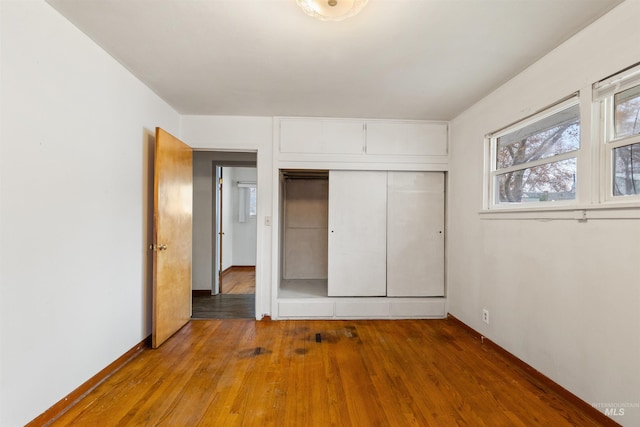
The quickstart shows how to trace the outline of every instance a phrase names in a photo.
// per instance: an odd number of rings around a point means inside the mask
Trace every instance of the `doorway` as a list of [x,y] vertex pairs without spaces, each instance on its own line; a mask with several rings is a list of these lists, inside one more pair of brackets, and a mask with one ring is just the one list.
[[257,184],[256,153],[203,151],[194,153],[194,197],[192,318],[255,318],[255,272],[257,244]]

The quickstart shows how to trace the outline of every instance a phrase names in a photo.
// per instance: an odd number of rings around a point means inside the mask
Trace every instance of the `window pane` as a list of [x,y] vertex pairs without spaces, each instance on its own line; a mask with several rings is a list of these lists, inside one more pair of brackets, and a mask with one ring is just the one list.
[[257,191],[256,187],[252,187],[250,188],[249,199],[249,216],[254,218],[257,214]]
[[543,202],[575,199],[576,184],[576,158],[549,163],[530,168],[525,168],[496,176],[496,197],[497,203],[510,203]]
[[579,105],[575,105],[534,123],[498,138],[497,143],[496,169],[500,169],[545,158],[579,149],[580,145],[580,128]]
[[640,133],[640,85],[639,85],[616,94],[614,98],[615,117],[615,133],[617,138],[630,136]]
[[613,150],[614,168],[613,192],[614,196],[633,195],[640,194],[640,143],[637,143],[617,148]]

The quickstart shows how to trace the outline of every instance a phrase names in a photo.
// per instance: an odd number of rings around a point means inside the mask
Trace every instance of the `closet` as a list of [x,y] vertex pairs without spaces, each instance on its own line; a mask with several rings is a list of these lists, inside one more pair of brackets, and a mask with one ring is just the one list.
[[273,125],[274,197],[273,246],[277,248],[273,261],[273,318],[302,319],[443,318],[446,313],[445,277],[445,193],[448,164],[448,123],[437,121],[392,120],[342,118],[276,117]]
[[323,171],[283,170],[281,174],[282,192],[281,281],[279,291],[280,298],[321,297],[423,297],[444,295],[444,172],[324,170]]

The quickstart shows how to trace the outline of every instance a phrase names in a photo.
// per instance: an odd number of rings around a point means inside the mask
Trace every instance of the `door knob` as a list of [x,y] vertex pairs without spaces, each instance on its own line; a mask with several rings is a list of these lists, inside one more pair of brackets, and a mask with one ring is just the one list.
[[159,250],[157,251],[167,250],[167,245],[165,244],[158,244],[160,245],[151,244],[150,246],[150,250],[155,250],[153,251]]

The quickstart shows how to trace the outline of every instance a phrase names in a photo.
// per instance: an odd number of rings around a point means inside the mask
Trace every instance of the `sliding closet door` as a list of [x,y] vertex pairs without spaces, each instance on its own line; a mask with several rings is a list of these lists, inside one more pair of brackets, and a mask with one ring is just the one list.
[[444,296],[444,172],[389,172],[388,179],[387,278],[387,296]]
[[329,215],[328,296],[386,296],[386,235],[387,171],[330,171],[329,180]]

